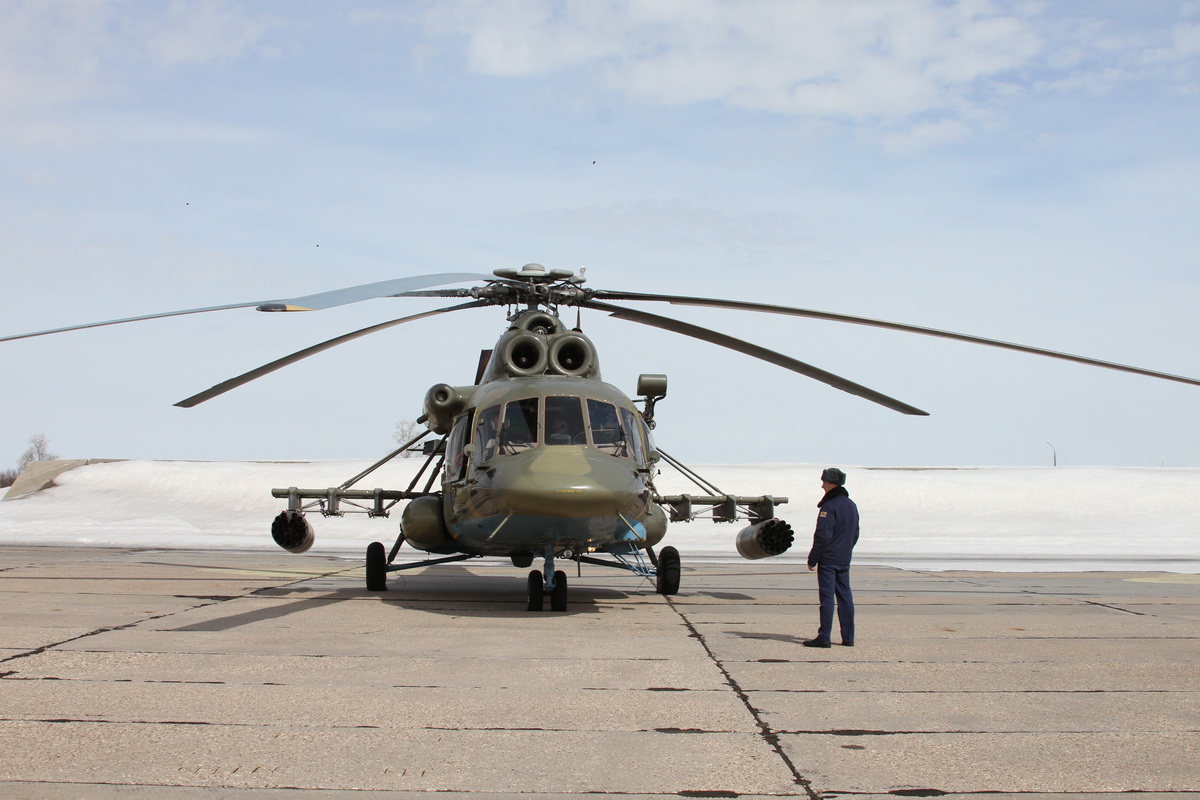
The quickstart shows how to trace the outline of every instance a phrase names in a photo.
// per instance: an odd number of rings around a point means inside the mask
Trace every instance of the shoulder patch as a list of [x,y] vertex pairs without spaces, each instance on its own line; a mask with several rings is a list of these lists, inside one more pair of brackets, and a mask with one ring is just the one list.
[[819,513],[819,517],[821,518],[825,518],[827,516],[827,512],[825,511],[820,511]]

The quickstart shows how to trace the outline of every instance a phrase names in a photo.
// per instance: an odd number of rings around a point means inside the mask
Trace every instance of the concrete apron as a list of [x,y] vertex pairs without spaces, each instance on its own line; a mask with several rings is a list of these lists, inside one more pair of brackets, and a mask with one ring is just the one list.
[[1200,792],[1200,577],[1157,573],[923,573],[858,565],[852,572],[858,607],[858,646],[817,650],[799,646],[816,628],[815,580],[808,571],[767,561],[727,564],[686,560],[680,595],[665,600],[648,583],[614,570],[569,565],[570,603],[567,613],[524,611],[525,571],[479,561],[394,574],[384,595],[364,591],[362,564],[319,555],[5,547],[0,550],[0,792],[4,798],[221,797],[455,797],[620,795],[624,797],[947,796],[996,792],[1076,798],[1118,792]]

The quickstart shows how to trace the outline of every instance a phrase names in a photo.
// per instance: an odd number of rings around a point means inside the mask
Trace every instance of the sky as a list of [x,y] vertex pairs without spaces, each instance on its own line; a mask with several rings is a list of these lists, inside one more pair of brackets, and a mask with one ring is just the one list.
[[[0,336],[163,311],[283,298],[416,274],[490,271],[531,262],[586,272],[588,287],[757,301],[912,323],[1200,378],[1200,2],[694,0],[682,2],[508,0],[368,3],[81,0],[0,0]],[[767,346],[931,412],[907,417],[735,352],[588,310],[580,316],[607,381],[631,393],[641,372],[669,375],[668,395],[657,407],[656,445],[684,461],[748,464],[1200,466],[1199,387],[897,332],[736,311],[628,303]],[[388,452],[397,422],[415,419],[431,384],[471,384],[479,353],[506,327],[502,308],[477,309],[415,322],[328,351],[190,410],[172,403],[256,366],[342,333],[440,305],[434,300],[380,299],[310,314],[262,314],[246,308],[1,343],[0,466],[16,460],[36,433],[61,457],[219,460],[369,458]]]
[[[1147,467],[990,467],[923,470],[848,466],[846,488],[861,510],[862,535],[853,555],[857,565],[876,564],[912,569],[961,569],[991,571],[1119,571],[1189,573],[1190,582],[1200,582],[1200,469]],[[132,461],[90,464],[59,474],[51,488],[0,501],[0,544],[260,549],[281,553],[269,535],[270,521],[280,510],[270,488],[285,486],[320,488],[337,484],[368,466],[366,461],[333,460],[289,463]],[[819,489],[820,464],[706,466],[702,474],[724,490],[735,494],[788,496],[790,502],[776,506],[776,513],[793,527],[795,542],[785,554],[757,563],[769,568],[785,565],[804,573]],[[341,517],[306,516],[316,533],[311,555],[341,554],[359,560],[372,540],[392,546],[399,514],[384,519],[349,513]],[[744,523],[721,524],[701,519],[669,525],[664,543],[676,547],[684,559],[717,558],[742,563],[734,542]],[[369,487],[407,485],[418,465],[412,460],[392,462],[365,480]],[[667,469],[655,483],[661,493],[699,492],[679,472]],[[425,554],[406,545],[397,555],[400,562],[426,559]],[[1127,503],[1126,492],[1137,492],[1139,503]],[[514,592],[523,573],[513,572]]]

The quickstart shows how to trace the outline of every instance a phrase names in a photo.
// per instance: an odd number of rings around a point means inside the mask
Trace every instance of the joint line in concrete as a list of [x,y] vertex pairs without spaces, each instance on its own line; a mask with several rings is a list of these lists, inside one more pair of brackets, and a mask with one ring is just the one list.
[[710,647],[705,638],[673,601],[670,596],[663,595],[668,604],[679,616],[691,634],[700,644],[710,659],[722,674],[727,684],[749,712],[757,726],[759,735],[782,761],[792,776],[794,782],[803,788],[810,800],[819,800],[820,796],[813,788],[810,781],[800,774],[797,768],[784,749],[777,733],[767,725],[758,709],[751,703],[748,695],[726,668]]

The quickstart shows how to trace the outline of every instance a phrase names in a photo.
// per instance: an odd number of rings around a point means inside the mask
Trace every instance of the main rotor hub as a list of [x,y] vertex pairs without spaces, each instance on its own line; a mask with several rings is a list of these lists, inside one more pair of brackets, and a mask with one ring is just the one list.
[[511,268],[500,268],[493,271],[494,275],[501,278],[520,280],[532,283],[548,283],[572,279],[575,275],[573,271],[562,269],[548,269],[543,265],[535,263],[527,263],[519,269]]
[[557,314],[556,308],[563,305],[579,305],[590,296],[590,292],[583,288],[585,267],[580,268],[578,277],[571,269],[549,269],[538,263],[529,263],[520,268],[500,268],[492,271],[498,280],[490,281],[484,286],[473,287],[469,292],[471,296],[492,304],[525,305],[530,309],[545,308],[550,314]]

